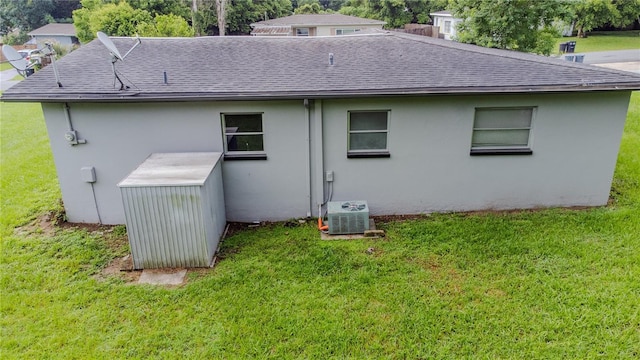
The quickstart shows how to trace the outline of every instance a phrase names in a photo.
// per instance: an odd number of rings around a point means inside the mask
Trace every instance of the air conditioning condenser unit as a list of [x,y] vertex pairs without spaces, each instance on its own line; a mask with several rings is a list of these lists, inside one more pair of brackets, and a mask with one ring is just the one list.
[[366,201],[338,201],[334,202],[329,202],[327,206],[327,214],[329,230],[329,235],[350,234],[361,234],[368,230],[369,230],[369,209]]

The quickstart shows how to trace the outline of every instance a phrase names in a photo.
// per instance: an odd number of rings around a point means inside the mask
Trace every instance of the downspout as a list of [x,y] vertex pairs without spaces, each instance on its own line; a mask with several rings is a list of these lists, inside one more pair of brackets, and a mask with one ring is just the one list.
[[314,124],[313,122],[314,130],[314,139],[315,143],[312,143],[314,154],[314,163],[312,163],[313,168],[315,171],[315,182],[314,197],[319,210],[318,211],[318,217],[322,219],[322,208],[325,204],[325,197],[324,162],[324,158],[323,154],[324,150],[323,127],[323,123],[322,100],[316,99],[314,102]]
[[307,218],[311,217],[312,213],[312,196],[311,173],[312,170],[311,165],[311,140],[310,142],[311,136],[310,132],[311,130],[311,121],[310,106],[309,99],[304,99],[305,117],[305,127],[306,145],[305,149],[306,153],[305,159],[306,163],[306,174],[307,196],[308,209],[307,214]]

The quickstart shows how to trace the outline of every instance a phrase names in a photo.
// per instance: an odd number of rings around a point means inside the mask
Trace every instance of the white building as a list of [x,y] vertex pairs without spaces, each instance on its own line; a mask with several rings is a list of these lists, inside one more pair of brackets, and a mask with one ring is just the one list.
[[[368,200],[371,215],[416,214],[432,212],[606,205],[632,90],[640,90],[640,75],[511,51],[494,49],[396,32],[351,36],[260,38],[253,37],[145,38],[116,69],[127,87],[115,87],[110,52],[96,39],[58,61],[58,70],[62,87],[58,87],[51,65],[3,93],[2,101],[42,103],[67,217],[72,222],[119,224],[126,222],[118,184],[153,153],[222,152],[222,172],[226,220],[247,222],[316,216],[326,200]],[[135,43],[130,38],[112,39],[123,54]]]
[[453,15],[448,11],[437,11],[439,12],[429,13],[433,20],[433,25],[439,27],[439,32],[444,35],[444,39],[450,40],[455,39],[456,33],[456,28],[458,24],[462,22],[462,19],[453,17]]

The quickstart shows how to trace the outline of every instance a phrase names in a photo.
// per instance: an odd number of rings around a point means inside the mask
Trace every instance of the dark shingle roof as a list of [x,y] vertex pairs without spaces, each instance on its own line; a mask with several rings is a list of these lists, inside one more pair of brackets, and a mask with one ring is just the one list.
[[[511,51],[490,49],[443,40],[392,32],[378,34],[326,37],[250,37],[144,38],[123,62],[116,62],[116,68],[131,89],[120,91],[113,87],[114,80],[108,51],[97,39],[59,60],[58,65],[62,88],[56,86],[52,65],[8,89],[3,95],[3,100],[56,102],[63,101],[138,101],[285,98],[314,98],[392,95],[555,92],[640,89],[640,75]],[[132,38],[112,38],[123,55],[133,44]],[[169,84],[163,84],[163,74],[166,70]],[[334,65],[329,64],[329,53],[334,55]]]
[[311,26],[323,26],[339,25],[343,26],[350,25],[384,25],[386,22],[378,20],[356,17],[339,14],[301,14],[297,15],[294,15],[252,23],[251,26]]
[[73,24],[51,23],[34,30],[28,33],[28,35],[33,36],[76,36],[76,32],[75,28]]

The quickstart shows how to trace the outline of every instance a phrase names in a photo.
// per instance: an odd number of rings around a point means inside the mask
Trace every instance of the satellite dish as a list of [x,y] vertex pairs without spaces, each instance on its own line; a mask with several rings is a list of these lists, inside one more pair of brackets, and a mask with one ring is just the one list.
[[[34,73],[34,69],[35,63],[31,64],[27,60],[23,58],[21,54],[12,47],[8,45],[3,45],[2,50],[3,55],[8,59],[10,63],[18,72],[21,76],[26,77]],[[52,46],[52,44],[47,42],[45,48],[36,50],[41,53],[50,58],[58,87],[62,87],[57,68],[55,57],[56,54]]]
[[125,90],[129,88],[129,86],[124,85],[116,69],[115,63],[119,60],[123,61],[141,42],[139,38],[136,39],[136,42],[130,50],[123,56],[119,52],[116,46],[106,34],[102,32],[97,32],[97,36],[100,41],[110,52],[112,56],[111,63],[114,76],[114,87],[116,79],[120,84],[120,90]]
[[29,62],[23,58],[21,54],[16,51],[12,46],[8,45],[3,45],[2,50],[5,57],[10,63],[14,68],[20,72],[26,71],[27,68],[29,68]]
[[110,38],[104,33],[102,32],[97,32],[97,36],[100,41],[111,53],[115,57],[120,60],[124,60],[123,56],[120,54],[117,48]]

